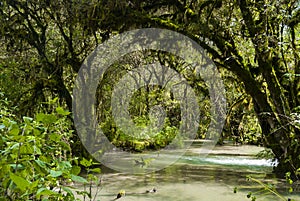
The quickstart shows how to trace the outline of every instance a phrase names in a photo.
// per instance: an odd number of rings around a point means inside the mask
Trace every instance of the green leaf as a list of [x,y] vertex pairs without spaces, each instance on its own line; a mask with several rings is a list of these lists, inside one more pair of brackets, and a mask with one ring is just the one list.
[[1,124],[0,125],[0,130],[5,128],[5,125]]
[[9,131],[9,135],[10,134],[15,136],[18,135],[20,130],[19,129],[18,125],[14,124],[13,124],[10,129]]
[[76,191],[77,195],[86,196],[91,199],[92,197],[90,193],[86,191]]
[[40,136],[41,132],[39,129],[34,128],[33,131],[34,136]]
[[15,183],[17,187],[23,191],[24,191],[30,186],[30,182],[23,178],[14,174],[15,173],[10,172],[10,179]]
[[85,167],[90,167],[92,165],[92,161],[90,160],[89,162],[87,159],[83,158],[80,162],[80,164],[84,166]]
[[[71,151],[71,147],[69,146],[70,145],[63,141],[58,141],[58,144],[61,145],[62,148],[66,150]],[[57,141],[56,140],[56,142],[57,142]]]
[[58,102],[58,97],[53,98],[55,99],[49,100],[47,104],[52,105]]
[[40,148],[35,145],[33,146],[35,154],[41,155],[42,153],[40,149]]
[[18,164],[10,164],[10,168],[11,167],[14,169],[18,168],[16,169],[19,170],[24,169],[24,165],[20,164],[16,165]]
[[59,169],[64,170],[71,170],[72,166],[70,162],[68,161],[61,161],[61,163],[60,161],[58,165]]
[[[67,192],[68,198],[72,199],[70,200],[75,200],[74,192],[74,191],[71,190],[73,189],[63,186],[61,187],[63,191]],[[79,200],[80,201],[78,198],[76,200]]]
[[40,160],[35,160],[33,164],[34,167],[37,173],[43,175],[48,174],[48,168],[44,162]]
[[63,172],[61,171],[50,170],[50,176],[54,178],[61,176]]
[[26,154],[30,155],[34,153],[34,147],[27,144],[20,147],[20,154]]
[[42,168],[46,169],[47,168],[46,163],[38,159],[39,160],[35,160],[36,165],[37,164]]
[[97,173],[101,173],[101,169],[99,168],[94,168],[89,170],[92,172]]
[[57,117],[53,114],[49,114],[39,113],[36,115],[36,119],[39,123],[40,122],[47,124],[51,124],[57,121]]
[[39,113],[37,114],[36,115],[36,121],[40,122],[44,122],[43,121],[45,117],[45,114],[43,113]]
[[33,120],[33,118],[29,117],[23,117],[23,119],[26,124],[30,124]]
[[80,166],[72,166],[71,172],[70,173],[74,175],[78,175],[81,171],[81,170]]
[[60,141],[62,136],[56,133],[53,133],[49,135],[50,140],[51,140],[55,142],[59,142]]
[[71,180],[75,182],[86,183],[88,183],[88,181],[84,178],[80,176],[78,176],[71,174]]
[[30,189],[34,189],[39,185],[40,181],[41,180],[35,180],[37,181],[33,181],[30,186]]
[[12,142],[14,143],[10,143],[8,149],[9,150],[15,150],[19,149],[20,143],[16,142]]
[[57,113],[64,116],[68,115],[71,113],[69,111],[65,110],[61,107],[57,107],[56,110]]
[[74,194],[72,190],[70,188],[66,187],[63,186],[62,189],[68,193],[71,197],[73,200],[74,198]]
[[37,191],[36,197],[38,198],[36,199],[40,199],[41,196],[46,196],[55,195],[59,194],[46,188],[39,188]]

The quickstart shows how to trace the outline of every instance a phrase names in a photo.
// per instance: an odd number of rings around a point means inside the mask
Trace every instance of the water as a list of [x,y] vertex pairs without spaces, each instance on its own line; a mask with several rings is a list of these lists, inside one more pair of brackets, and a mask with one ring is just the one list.
[[[100,175],[102,182],[101,188],[95,200],[108,201],[113,201],[120,190],[125,190],[126,195],[118,200],[123,201],[216,201],[235,201],[251,200],[246,197],[249,192],[253,192],[258,200],[272,201],[281,199],[270,193],[264,194],[267,192],[254,193],[262,188],[259,184],[255,182],[246,180],[248,175],[265,183],[274,185],[277,189],[286,199],[289,198],[300,201],[300,190],[295,186],[295,190],[292,194],[288,192],[288,187],[284,181],[276,178],[272,173],[272,169],[275,164],[274,161],[263,159],[255,159],[254,154],[263,149],[253,146],[223,146],[217,147],[205,158],[200,158],[198,153],[199,149],[197,145],[193,145],[182,158],[174,164],[164,169],[157,172],[146,174],[137,174],[137,175],[118,173],[104,167],[101,169],[104,173]],[[154,188],[158,191],[154,193],[146,193],[146,191]],[[94,194],[97,188],[93,188]],[[238,191],[234,194],[234,188]]]

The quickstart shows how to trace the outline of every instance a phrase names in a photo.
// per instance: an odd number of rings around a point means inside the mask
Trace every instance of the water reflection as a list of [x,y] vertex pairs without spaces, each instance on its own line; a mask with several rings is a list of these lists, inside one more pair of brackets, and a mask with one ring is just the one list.
[[[224,201],[245,200],[249,200],[246,196],[249,191],[253,192],[259,189],[259,184],[247,181],[247,176],[251,176],[267,183],[276,185],[281,193],[288,197],[292,198],[296,200],[300,200],[300,191],[296,191],[292,194],[288,194],[288,187],[285,182],[276,178],[272,171],[272,162],[264,159],[255,159],[251,149],[251,153],[244,153],[248,149],[238,148],[242,149],[234,155],[233,151],[228,151],[224,152],[225,147],[222,151],[216,149],[214,153],[205,158],[199,158],[196,153],[198,149],[191,150],[177,162],[171,166],[157,172],[151,173],[144,175],[133,175],[118,173],[104,167],[102,169],[102,189],[98,197],[101,201],[108,201],[113,200],[121,189],[126,190],[126,196],[117,200],[144,201],[162,201],[180,201],[184,200],[191,201],[202,201],[220,200]],[[257,194],[257,200],[275,201],[273,200],[280,200],[271,194],[265,195]],[[145,193],[148,189],[156,188],[158,192],[152,193]],[[236,186],[238,189],[237,194],[232,192]],[[230,150],[236,150],[236,148],[231,148],[227,147]]]

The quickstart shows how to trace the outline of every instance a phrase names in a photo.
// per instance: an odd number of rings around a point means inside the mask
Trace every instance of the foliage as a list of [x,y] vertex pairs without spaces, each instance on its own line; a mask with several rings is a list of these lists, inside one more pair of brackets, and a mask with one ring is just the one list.
[[[159,63],[162,65],[167,66],[179,72],[187,81],[191,85],[195,87],[195,92],[199,98],[200,111],[201,115],[200,120],[200,126],[197,137],[205,137],[205,132],[210,122],[210,112],[208,109],[210,105],[207,94],[208,92],[203,80],[199,80],[195,74],[193,67],[189,66],[181,60],[175,56],[165,52],[146,50],[134,52],[125,56],[109,68],[98,85],[97,94],[97,114],[101,129],[108,138],[115,146],[124,148],[124,149],[138,152],[149,149],[158,149],[163,148],[172,142],[172,146],[182,147],[182,138],[178,135],[181,124],[182,126],[180,106],[180,101],[175,99],[172,91],[165,86],[153,85],[145,85],[136,90],[131,97],[128,109],[131,118],[134,124],[136,131],[135,133],[126,133],[116,125],[112,112],[112,108],[111,104],[113,91],[115,86],[125,74],[141,66],[154,63]],[[153,72],[152,77],[157,76]],[[146,83],[150,80],[142,80]]]
[[299,86],[300,59],[299,50],[299,1],[285,1],[281,0],[271,1],[264,0],[256,1],[249,0],[243,1],[228,0],[224,1],[179,1],[173,2],[161,0],[159,4],[153,4],[149,3],[146,12],[164,7],[164,12],[156,12],[152,15],[148,15],[151,24],[180,32],[192,38],[208,52],[217,66],[221,69],[226,69],[235,75],[246,94],[250,96],[251,104],[258,120],[262,133],[262,142],[266,147],[271,148],[279,162],[276,170],[279,175],[289,170],[296,177],[295,173],[300,166],[299,152],[294,150],[300,150],[298,142],[300,137],[299,130],[291,121],[293,110],[300,105]]
[[[48,1],[2,0],[0,12],[1,34],[0,43],[3,50],[0,54],[0,68],[3,73],[0,77],[0,88],[13,101],[12,106],[18,106],[18,116],[33,116],[36,112],[47,108],[44,102],[57,96],[63,108],[72,109],[72,98],[71,93],[73,82],[84,58],[99,44],[116,34],[136,28],[159,27],[181,32],[195,41],[205,49],[220,70],[227,84],[229,107],[231,111],[223,138],[237,138],[242,142],[261,144],[271,149],[279,163],[276,172],[282,176],[288,171],[297,179],[296,171],[300,168],[299,145],[300,66],[299,58],[300,14],[298,0],[287,1],[283,0],[246,0],[242,1],[232,0],[197,0],[155,0],[141,1],[137,0],[101,1]],[[171,55],[164,57],[150,54],[147,58],[149,62],[157,60],[163,65],[167,64],[186,77],[190,77],[189,84],[194,88],[199,100],[202,120],[198,136],[204,137],[211,116],[207,113],[209,106],[206,90],[203,81],[196,79],[190,71],[184,69],[181,60]],[[112,119],[106,114],[110,112],[107,96],[113,90],[114,74],[119,68],[113,68],[107,74],[107,85],[100,83],[98,97],[103,96],[96,105],[101,119],[107,120],[104,124],[108,135],[112,131],[111,139],[118,139],[117,136],[125,137],[115,129]],[[141,104],[134,108],[142,96],[135,96],[131,112],[134,117],[141,111],[142,115],[136,120],[145,126],[148,122],[149,103]],[[176,123],[180,122],[176,106],[170,113],[169,120],[173,129],[173,118]],[[131,64],[128,69],[120,67],[121,74],[117,75],[116,79],[120,78],[122,74],[133,68]],[[140,65],[138,57],[131,61]],[[229,71],[232,78],[225,77]]]
[[256,154],[257,159],[258,158],[269,159],[274,159],[274,154],[271,149],[265,149]]
[[[129,151],[133,151],[140,152],[149,149],[158,149],[163,148],[172,142],[175,146],[182,147],[181,140],[176,136],[180,130],[176,126],[172,126],[168,118],[164,122],[164,127],[160,131],[150,130],[146,128],[152,123],[147,116],[138,116],[140,117],[135,117],[134,121],[135,125],[139,130],[145,132],[140,132],[138,136],[130,135],[125,133],[114,125],[114,122],[108,121],[112,118],[107,118],[101,125],[102,130],[114,145],[118,147],[122,147]],[[177,141],[175,141],[175,136]]]
[[263,138],[262,140],[261,130],[258,119],[255,115],[255,113],[251,96],[247,95],[243,87],[241,87],[237,77],[227,70],[223,70],[222,72],[226,89],[228,105],[229,110],[227,114],[226,121],[224,127],[223,137],[222,140],[224,140],[224,138],[228,138],[232,140],[236,143],[243,144],[247,144],[262,145]]
[[74,191],[70,185],[73,182],[88,183],[87,180],[78,175],[81,170],[77,159],[72,156],[70,145],[73,131],[69,129],[71,123],[66,116],[70,113],[59,106],[52,114],[40,113],[36,114],[35,118],[25,117],[21,120],[17,119],[14,115],[12,110],[8,107],[9,103],[6,99],[0,99],[0,131],[1,135],[0,142],[1,157],[0,164],[0,199],[19,200],[75,200]]
[[247,179],[249,180],[247,181],[251,181],[256,183],[259,184],[260,188],[258,191],[254,192],[250,192],[247,194],[247,198],[251,199],[251,201],[254,201],[258,198],[255,196],[261,196],[269,194],[271,194],[275,195],[278,200],[287,201],[293,201],[289,198],[287,199],[280,194],[275,188],[274,185],[264,183],[259,180],[249,176]]
[[[273,195],[277,198],[275,199],[286,201],[293,201],[292,199],[288,198],[286,198],[277,191],[274,185],[270,184],[267,184],[263,182],[258,179],[254,178],[250,176],[247,176],[247,180],[259,185],[257,188],[259,189],[254,192],[250,192],[245,196],[252,201],[255,201],[261,197],[265,196],[266,195]],[[237,193],[238,189],[236,186],[233,190],[234,193]]]
[[[87,172],[86,177],[86,181],[88,182],[84,182],[84,191],[76,191],[78,194],[83,195],[83,201],[87,200],[87,196],[88,197],[90,201],[95,201],[99,192],[101,189],[101,178],[100,178],[96,175],[98,175],[101,173],[101,169],[97,167],[95,169],[95,165],[100,165],[97,163],[93,162],[92,158],[88,160],[84,158],[80,161],[80,165],[85,168],[83,169]],[[95,191],[96,192],[92,192],[92,187],[93,189],[95,187]],[[88,190],[85,188],[89,187]],[[92,194],[93,193],[94,193],[94,195]]]

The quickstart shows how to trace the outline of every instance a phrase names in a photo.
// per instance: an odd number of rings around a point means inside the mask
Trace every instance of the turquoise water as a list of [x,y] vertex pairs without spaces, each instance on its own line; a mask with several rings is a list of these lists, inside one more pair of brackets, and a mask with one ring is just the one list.
[[[101,187],[95,200],[108,201],[114,200],[120,190],[126,191],[125,196],[117,200],[144,201],[184,201],[212,201],[216,200],[227,201],[235,201],[252,200],[247,198],[247,194],[251,192],[257,197],[257,201],[262,200],[271,201],[280,200],[280,198],[267,191],[261,192],[256,192],[262,189],[259,183],[247,180],[248,175],[258,179],[268,185],[273,185],[286,199],[289,198],[300,201],[300,189],[295,185],[293,194],[289,193],[289,188],[284,181],[276,178],[272,173],[272,169],[276,162],[264,159],[257,159],[252,155],[263,149],[252,146],[228,146],[216,147],[211,154],[204,158],[198,156],[198,146],[193,146],[190,150],[175,163],[168,167],[159,171],[146,174],[139,174],[135,175],[131,174],[118,173],[110,169],[102,168],[103,174],[99,175],[102,181]],[[154,188],[158,191],[154,193],[144,193]],[[94,194],[97,188],[93,188]],[[234,188],[238,190],[234,194]]]

